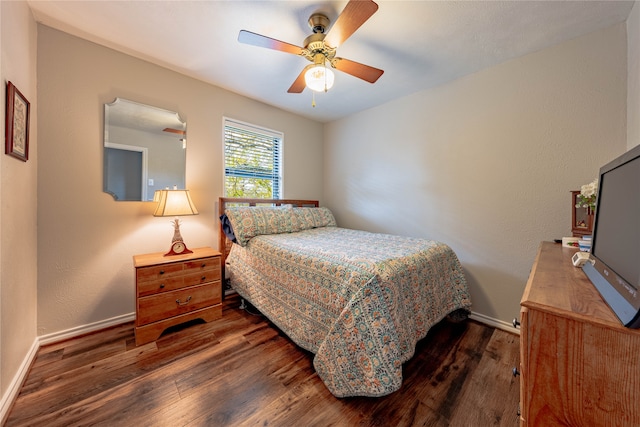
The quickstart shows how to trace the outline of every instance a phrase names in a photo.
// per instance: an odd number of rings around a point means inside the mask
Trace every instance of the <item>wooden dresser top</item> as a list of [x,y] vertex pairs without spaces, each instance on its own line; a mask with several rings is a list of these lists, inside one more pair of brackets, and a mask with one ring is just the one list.
[[572,265],[571,258],[577,250],[572,248],[567,248],[558,243],[542,241],[520,304],[524,307],[549,312],[560,316],[579,319],[590,323],[640,334],[640,330],[625,328],[606,303],[582,270]]
[[134,266],[135,268],[153,265],[158,265],[176,262],[185,261],[201,258],[220,256],[220,252],[209,247],[194,248],[192,253],[181,255],[164,256],[164,252],[136,255],[133,256]]

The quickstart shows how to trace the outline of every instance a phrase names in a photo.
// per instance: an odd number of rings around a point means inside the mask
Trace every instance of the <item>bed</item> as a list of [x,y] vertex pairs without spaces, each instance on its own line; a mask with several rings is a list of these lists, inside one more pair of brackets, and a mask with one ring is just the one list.
[[413,356],[417,342],[424,337],[432,326],[448,316],[458,321],[466,318],[470,312],[471,302],[464,273],[456,255],[447,244],[436,241],[368,232],[337,227],[333,214],[315,201],[220,198],[220,249],[231,287],[256,308],[298,345],[314,354],[314,368],[331,393],[337,397],[360,396],[383,396],[398,390],[402,384],[402,365]]

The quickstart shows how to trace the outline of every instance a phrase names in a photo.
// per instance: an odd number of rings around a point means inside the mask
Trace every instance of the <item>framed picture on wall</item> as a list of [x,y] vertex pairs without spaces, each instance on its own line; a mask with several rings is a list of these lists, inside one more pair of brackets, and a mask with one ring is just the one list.
[[29,126],[30,104],[18,89],[9,81],[7,85],[5,140],[6,144],[5,149],[5,153],[26,162],[28,160],[29,142]]

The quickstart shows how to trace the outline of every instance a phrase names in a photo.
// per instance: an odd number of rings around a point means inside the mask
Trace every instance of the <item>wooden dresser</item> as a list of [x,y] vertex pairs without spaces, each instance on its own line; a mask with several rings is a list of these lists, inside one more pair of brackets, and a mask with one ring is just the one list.
[[156,340],[166,328],[191,320],[200,318],[208,322],[222,317],[220,253],[212,248],[195,248],[192,253],[183,255],[165,256],[161,253],[135,255],[133,259],[136,276],[136,312],[135,331],[136,345],[141,345]]
[[550,242],[543,242],[540,247],[521,302],[521,326],[520,345],[521,359],[520,374],[521,426],[640,426],[640,330],[628,330],[618,320],[580,268],[573,267],[570,258],[577,250]]

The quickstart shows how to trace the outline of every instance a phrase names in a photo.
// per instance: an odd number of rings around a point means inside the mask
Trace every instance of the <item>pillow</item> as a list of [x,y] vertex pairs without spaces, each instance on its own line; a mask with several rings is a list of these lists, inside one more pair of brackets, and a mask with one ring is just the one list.
[[231,224],[236,241],[240,246],[245,246],[250,239],[258,235],[288,233],[292,232],[292,208],[288,206],[283,207],[242,207],[226,208],[225,213]]
[[292,231],[300,231],[315,228],[331,226],[336,226],[336,221],[331,211],[325,207],[314,208],[306,207],[292,208]]
[[224,214],[220,216],[220,219],[223,231],[227,238],[231,241],[235,243],[237,242],[237,240],[233,231],[233,228],[231,223],[227,215],[225,214]]

